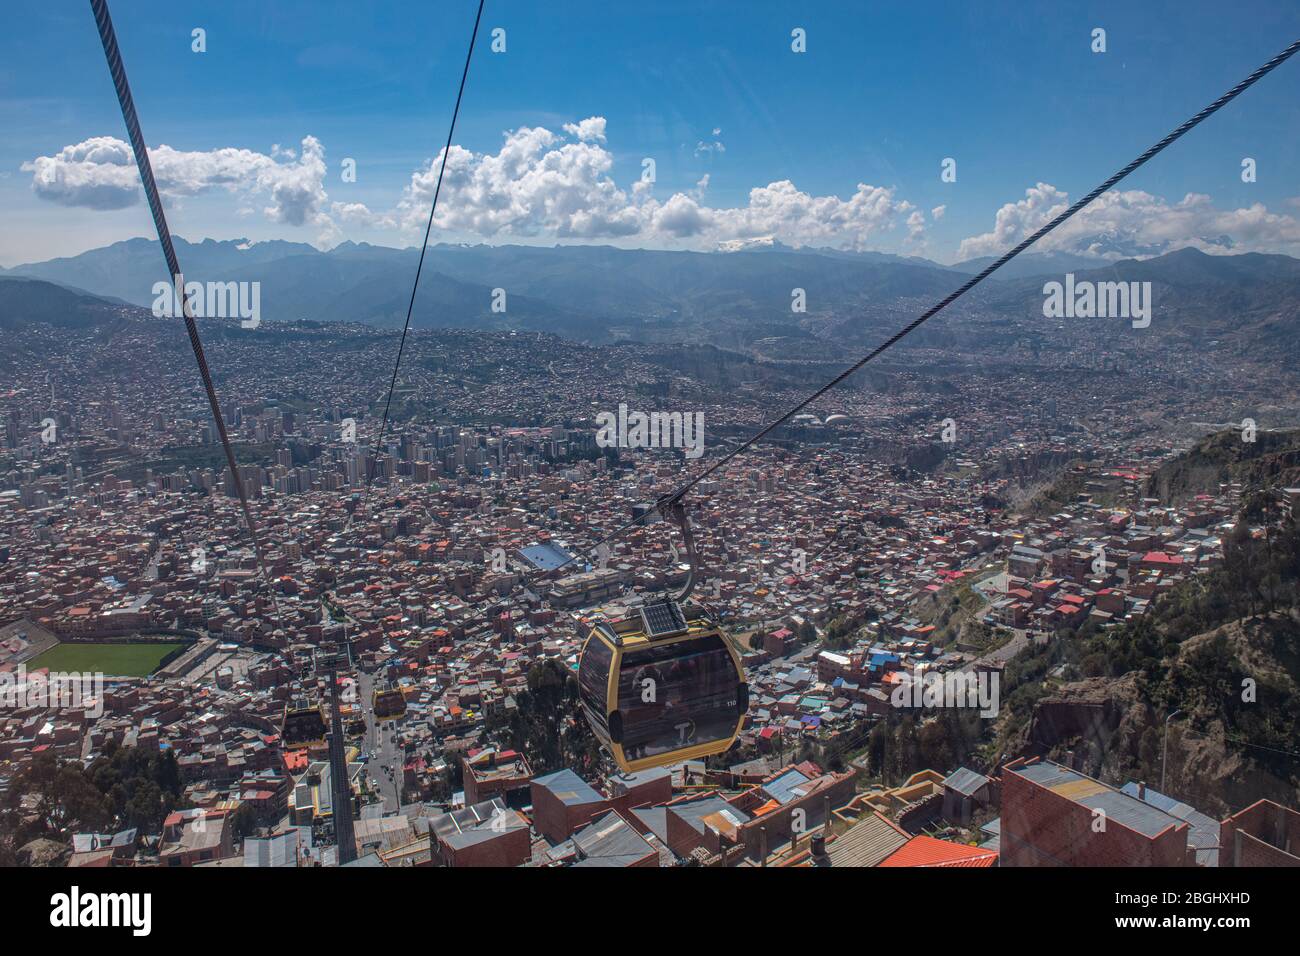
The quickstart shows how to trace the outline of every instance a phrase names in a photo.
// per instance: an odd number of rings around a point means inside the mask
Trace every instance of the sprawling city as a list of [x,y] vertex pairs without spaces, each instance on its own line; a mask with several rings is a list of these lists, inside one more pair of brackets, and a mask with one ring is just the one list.
[[[85,101],[44,135],[24,117],[26,94],[10,78],[0,110],[22,132],[0,200],[13,206],[0,251],[0,866],[141,872],[166,868],[1180,868],[1183,873],[1300,865],[1300,140],[1268,111],[1292,110],[1300,64],[1281,62],[1218,118],[1154,160],[1165,174],[1118,186],[1072,212],[1068,202],[1276,52],[1300,17],[1268,8],[1274,23],[1233,42],[1224,75],[1169,96],[1071,179],[1070,195],[1041,181],[997,212],[993,230],[946,244],[948,222],[980,203],[981,171],[936,154],[913,202],[901,171],[890,187],[806,195],[787,179],[729,201],[704,192],[723,170],[725,122],[654,161],[618,156],[604,116],[539,119],[536,103],[513,114],[499,59],[533,56],[534,14],[469,2],[450,20],[419,101],[433,111],[402,200],[352,199],[356,169],[310,136],[265,154],[208,148],[226,128],[182,142],[191,126],[168,125],[171,91],[139,36],[158,21],[185,43],[177,58],[239,42],[224,14],[192,33],[187,16],[114,3],[73,6]],[[730,92],[760,63],[832,54],[828,27],[806,29],[775,7],[754,15],[776,34],[763,60],[730,65],[722,83]],[[90,874],[57,883],[51,926],[109,926]],[[1247,897],[1181,902],[1163,926],[1249,927]],[[382,73],[362,44],[327,46],[314,26],[298,66],[320,70],[317,58]],[[120,43],[151,157],[129,133],[118,71],[106,69]],[[1194,189],[1207,141],[1257,134],[1264,142],[1220,144],[1229,169]],[[1083,58],[1135,56],[1085,19],[1079,32]],[[1106,921],[1152,912],[1142,897],[1112,892],[1097,904]],[[1257,182],[1253,149],[1290,183],[1246,193]]]

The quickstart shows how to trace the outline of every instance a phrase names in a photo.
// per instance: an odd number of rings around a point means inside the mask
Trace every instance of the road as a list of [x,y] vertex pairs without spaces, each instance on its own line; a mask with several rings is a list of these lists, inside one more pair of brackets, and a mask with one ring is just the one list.
[[396,811],[400,805],[400,784],[404,755],[399,745],[394,744],[391,740],[396,724],[392,722],[380,724],[375,719],[373,711],[373,692],[375,684],[374,676],[358,671],[356,677],[358,704],[362,711],[365,719],[364,749],[375,753],[367,765],[367,771],[376,788],[383,798],[385,811]]
[[[400,806],[401,779],[405,760],[402,748],[390,740],[396,726],[394,722],[380,724],[376,721],[373,709],[374,676],[357,669],[355,673],[357,699],[356,703],[363,715],[366,728],[361,747],[375,755],[367,763],[367,774],[383,799],[385,811],[396,811]],[[325,620],[336,621],[329,599],[333,596],[326,591],[320,603]],[[345,629],[348,625],[359,626],[359,622],[343,609]]]

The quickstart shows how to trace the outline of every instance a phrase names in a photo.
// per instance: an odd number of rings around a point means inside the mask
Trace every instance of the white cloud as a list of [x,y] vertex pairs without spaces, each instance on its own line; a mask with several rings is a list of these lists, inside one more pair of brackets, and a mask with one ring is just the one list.
[[721,129],[719,126],[712,129],[712,142],[698,141],[694,151],[694,156],[697,157],[712,154],[720,155],[726,152],[725,145],[720,141]]
[[372,224],[373,218],[364,203],[332,203],[331,210],[332,214],[345,224],[350,225],[368,226]]
[[[719,207],[705,203],[711,178],[705,173],[693,189],[663,197],[662,189],[639,179],[639,169],[626,187],[615,182],[605,117],[593,116],[552,131],[539,126],[506,131],[498,151],[478,153],[452,145],[435,225],[441,232],[489,240],[534,237],[574,240],[622,239],[651,245],[663,243],[701,248],[765,238],[791,245],[828,246],[859,250],[899,244],[925,246],[925,215],[889,188],[860,183],[849,197],[811,195],[787,179],[752,188],[741,206]],[[414,172],[399,201],[386,211],[372,212],[364,203],[332,203],[325,188],[325,149],[317,139],[307,135],[296,150],[274,144],[267,153],[233,147],[186,152],[162,144],[149,152],[160,190],[169,201],[216,192],[230,193],[238,216],[263,215],[275,223],[317,228],[319,242],[334,241],[347,229],[386,230],[411,234],[423,232],[442,154]],[[1158,255],[1187,245],[1211,253],[1270,251],[1300,255],[1299,197],[1287,199],[1277,213],[1258,203],[1235,209],[1218,208],[1209,196],[1191,192],[1176,202],[1139,190],[1108,192],[1041,242],[1037,251],[1059,250],[1108,258]],[[60,205],[101,210],[123,209],[143,200],[130,145],[114,137],[100,135],[22,164],[37,197]],[[1021,199],[998,208],[991,230],[962,240],[957,259],[1003,253],[1068,207],[1069,195],[1049,183],[1036,183]],[[721,128],[712,129],[713,143],[700,142],[696,152],[722,153]],[[930,223],[944,218],[945,204],[930,209]]]
[[919,210],[915,210],[907,217],[906,224],[908,228],[908,234],[907,238],[909,242],[919,242],[924,238],[925,226],[925,218],[923,213]]
[[[919,240],[924,226],[912,204],[896,198],[893,189],[860,183],[846,200],[834,195],[811,195],[786,179],[750,189],[745,204],[729,208],[706,206],[707,173],[690,190],[658,198],[655,185],[642,181],[638,170],[626,187],[613,179],[614,155],[605,147],[606,119],[596,116],[552,130],[528,126],[506,132],[498,151],[478,153],[453,144],[450,151],[435,223],[441,232],[484,239],[547,237],[562,240],[622,239],[710,248],[720,242],[768,237],[790,245],[821,245],[861,250],[879,244],[906,222],[907,241]],[[164,145],[149,151],[161,191],[171,199],[224,190],[234,195],[241,215],[257,209],[274,222],[317,227],[321,242],[340,237],[344,229],[391,230],[415,236],[423,232],[441,161],[441,154],[413,173],[398,202],[386,211],[373,211],[364,204],[331,202],[324,186],[326,171],[323,145],[309,135],[296,153],[277,144],[267,153],[231,148],[185,153]],[[24,165],[37,195],[51,202],[97,209],[118,209],[142,200],[130,146],[112,137],[97,137]]]
[[[485,237],[550,235],[560,238],[589,238],[634,235],[639,229],[639,209],[609,175],[614,159],[603,147],[591,142],[564,142],[562,137],[546,129],[525,127],[508,133],[499,153],[477,154],[458,146],[451,147],[435,222],[439,229]],[[396,209],[385,218],[406,229],[423,227],[436,184],[442,154],[413,175]]]
[[[612,179],[613,157],[602,145],[581,139],[583,126],[604,132],[604,120],[598,117],[563,127],[578,143],[543,128],[521,128],[507,133],[498,153],[476,153],[452,146],[435,223],[441,229],[485,238],[550,236],[561,239],[635,238],[646,242],[671,241],[710,247],[720,241],[770,236],[790,245],[826,245],[860,249],[895,227],[914,210],[911,204],[894,198],[894,190],[860,183],[851,198],[809,195],[786,180],[751,189],[745,206],[720,209],[703,204],[709,178],[706,174],[693,189],[658,200],[651,185],[638,180],[625,190]],[[368,215],[371,225],[395,225],[409,231],[423,228],[442,155],[414,174],[398,206],[390,213]]]
[[[300,156],[275,144],[269,154],[229,147],[206,151],[182,152],[164,144],[149,150],[150,162],[161,194],[171,198],[192,197],[221,188],[245,200],[260,196],[269,201],[262,212],[273,221],[295,226],[312,225],[328,229],[331,225],[326,212],[328,197],[324,188],[325,166],[323,145],[310,135],[302,140]],[[103,210],[125,208],[143,200],[143,192],[129,143],[103,135],[64,148],[54,155],[37,157],[20,168],[32,174],[32,189],[40,198],[63,205]]]
[[129,144],[111,137],[95,137],[65,148],[53,156],[43,156],[22,165],[21,170],[32,173],[32,190],[41,198],[64,205],[106,210],[125,208],[139,201],[141,194],[139,179]]
[[[1176,203],[1140,190],[1107,192],[1036,244],[1028,251],[1065,251],[1111,259],[1153,256],[1188,246],[1209,253],[1264,251],[1300,253],[1300,221],[1291,215],[1270,212],[1261,202],[1237,209],[1218,209],[1208,195],[1189,193]],[[1003,205],[996,213],[992,231],[963,239],[957,254],[958,260],[1003,253],[1069,207],[1068,194],[1045,182],[1026,190],[1025,199]]]
[[563,129],[568,133],[583,142],[606,142],[606,121],[604,117],[593,116],[576,124],[570,123],[564,124]]

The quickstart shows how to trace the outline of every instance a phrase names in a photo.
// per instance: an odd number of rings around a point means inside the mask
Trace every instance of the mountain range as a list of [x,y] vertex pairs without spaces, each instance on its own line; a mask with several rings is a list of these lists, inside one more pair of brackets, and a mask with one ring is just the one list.
[[[801,345],[836,340],[855,345],[876,340],[954,289],[989,262],[979,258],[948,267],[919,257],[792,247],[757,240],[714,252],[643,250],[603,246],[433,245],[428,250],[413,314],[414,328],[537,329],[588,343],[621,340],[710,343],[726,348],[750,348],[766,340],[778,343],[780,353],[794,358]],[[1295,349],[1300,293],[1300,260],[1280,255],[1210,255],[1188,248],[1150,259],[1104,262],[1062,253],[1024,254],[963,298],[951,311],[1034,322],[1041,317],[1044,279],[1073,272],[1079,281],[1151,281],[1159,317],[1174,315],[1180,332],[1215,338],[1249,334],[1265,346]],[[325,252],[303,243],[175,240],[187,281],[259,282],[264,321],[351,321],[386,327],[402,325],[419,251],[346,242]],[[156,241],[138,237],[70,257],[0,269],[0,325],[29,320],[78,323],[106,309],[119,315],[126,305],[150,308],[156,283],[167,281]],[[798,288],[804,290],[805,312],[792,310]]]

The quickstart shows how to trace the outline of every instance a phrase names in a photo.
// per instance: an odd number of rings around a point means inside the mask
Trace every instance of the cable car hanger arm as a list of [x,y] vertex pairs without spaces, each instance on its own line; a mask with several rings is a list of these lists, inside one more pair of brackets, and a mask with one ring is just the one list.
[[673,599],[679,603],[684,603],[694,589],[699,572],[698,558],[691,524],[684,504],[681,499],[670,500],[670,496],[664,496],[657,502],[657,508],[663,518],[675,522],[681,530],[686,548],[689,570],[686,582],[682,589]]

